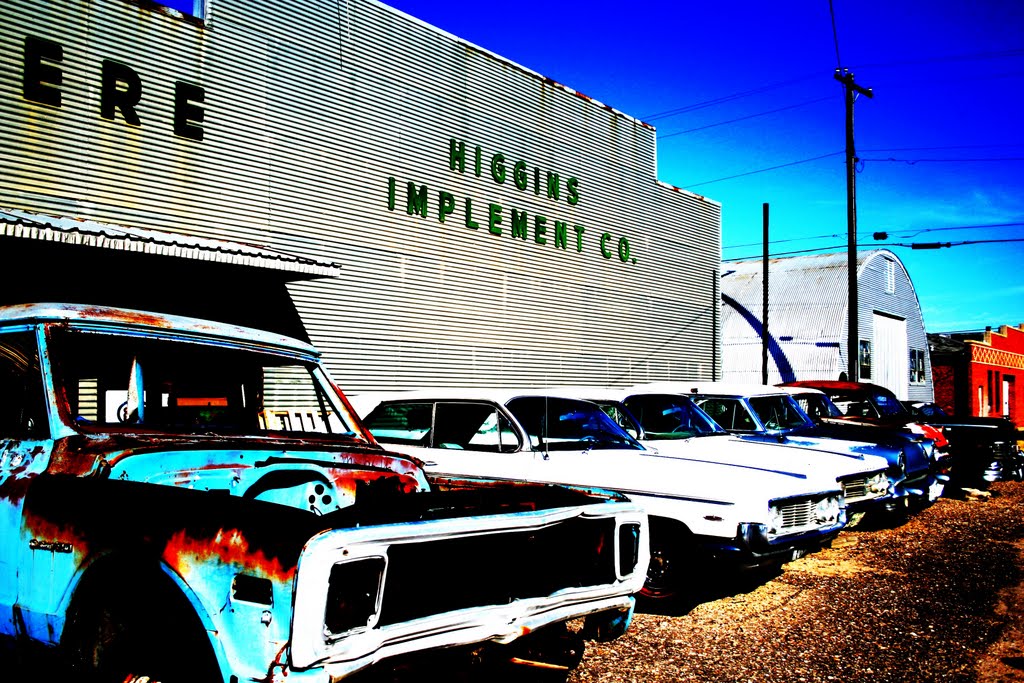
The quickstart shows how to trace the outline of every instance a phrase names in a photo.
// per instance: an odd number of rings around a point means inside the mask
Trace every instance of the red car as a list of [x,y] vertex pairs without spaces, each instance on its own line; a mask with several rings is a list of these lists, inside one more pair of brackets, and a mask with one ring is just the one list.
[[1017,443],[1018,433],[1014,424],[1009,419],[939,415],[924,416],[912,414],[890,389],[872,383],[825,380],[803,380],[785,383],[779,386],[812,388],[824,392],[839,409],[843,415],[826,417],[820,419],[903,427],[915,431],[937,430],[948,443],[946,447],[951,461],[950,471],[951,483],[956,487],[985,488],[990,481],[1024,480],[1024,458]]

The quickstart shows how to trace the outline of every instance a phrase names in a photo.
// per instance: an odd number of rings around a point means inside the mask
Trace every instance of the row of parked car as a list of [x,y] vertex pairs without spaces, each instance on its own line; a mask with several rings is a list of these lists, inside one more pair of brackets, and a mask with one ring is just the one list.
[[48,672],[102,682],[156,680],[171,683],[247,680],[323,682],[441,656],[449,667],[479,667],[480,677],[524,667],[563,677],[581,661],[585,640],[612,640],[629,629],[638,596],[664,605],[687,591],[689,570],[706,562],[739,568],[784,562],[825,545],[858,516],[897,514],[934,502],[958,467],[932,437],[904,429],[832,424],[828,436],[815,427],[790,390],[771,389],[755,396],[695,382],[625,388],[441,389],[346,397],[330,378],[316,349],[299,339],[211,321],[110,307],[45,303],[0,307],[0,643],[28,662],[43,654]]
[[823,390],[809,386],[789,387],[672,381],[627,387],[551,387],[540,389],[429,389],[358,395],[353,400],[376,440],[423,463],[428,479],[435,482],[461,477],[593,487],[616,491],[641,504],[650,516],[651,562],[640,597],[672,605],[691,592],[694,567],[734,570],[780,564],[823,547],[844,527],[868,515],[900,518],[937,500],[956,473],[954,453],[938,428],[910,420],[903,424],[850,420]]

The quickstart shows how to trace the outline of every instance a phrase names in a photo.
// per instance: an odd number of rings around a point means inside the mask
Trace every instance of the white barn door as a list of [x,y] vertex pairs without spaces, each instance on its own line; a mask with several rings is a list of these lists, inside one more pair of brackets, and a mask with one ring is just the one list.
[[907,399],[908,395],[909,352],[906,321],[874,313],[873,318],[873,329],[874,365],[872,369],[873,383],[881,385],[893,391],[901,401]]

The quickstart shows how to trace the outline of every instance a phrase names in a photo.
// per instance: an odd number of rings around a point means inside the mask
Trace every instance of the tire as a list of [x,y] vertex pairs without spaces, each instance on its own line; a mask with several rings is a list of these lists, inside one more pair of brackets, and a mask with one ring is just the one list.
[[161,574],[154,573],[90,583],[87,594],[76,598],[62,644],[68,657],[70,668],[84,683],[216,683],[222,680],[209,640],[198,617],[177,587]]
[[646,580],[638,596],[647,606],[662,609],[673,609],[681,606],[693,597],[695,588],[692,584],[694,571],[694,556],[692,550],[693,544],[688,530],[667,522],[655,523],[651,525],[650,563],[648,567]]

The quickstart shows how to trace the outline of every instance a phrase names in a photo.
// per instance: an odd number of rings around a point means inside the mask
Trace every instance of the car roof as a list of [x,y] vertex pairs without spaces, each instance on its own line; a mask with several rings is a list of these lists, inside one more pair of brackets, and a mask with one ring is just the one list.
[[791,394],[814,394],[825,395],[825,392],[812,387],[794,386],[787,386],[783,385],[778,387],[778,388]]
[[375,391],[346,394],[354,403],[369,409],[383,402],[406,401],[459,400],[491,401],[503,405],[516,398],[540,396],[581,400],[586,400],[579,396],[553,389],[535,388],[466,387],[465,387],[438,387],[400,390]]
[[721,382],[709,381],[662,381],[638,385],[629,388],[632,393],[652,392],[673,393],[688,395],[700,394],[743,397],[777,395],[785,393],[783,389],[775,386],[752,383]]

